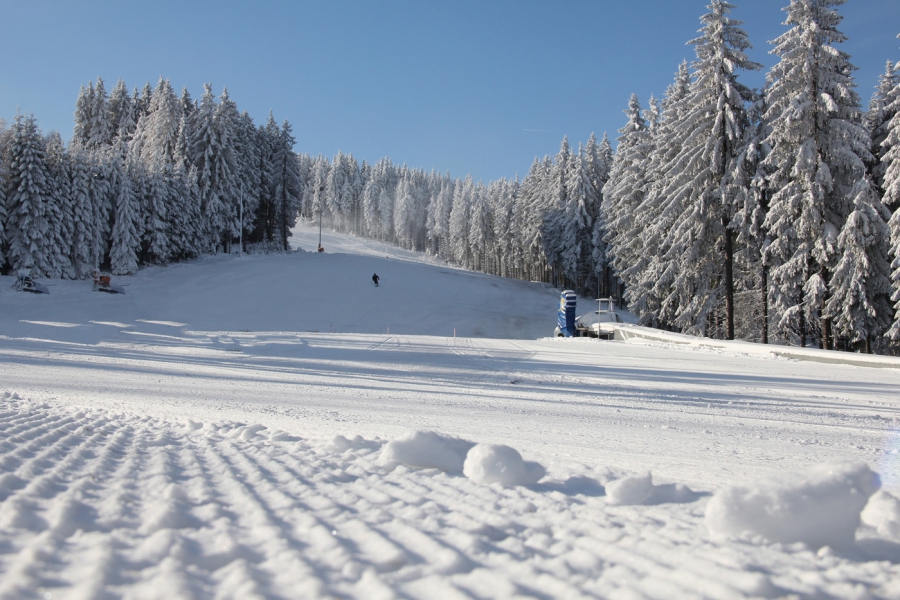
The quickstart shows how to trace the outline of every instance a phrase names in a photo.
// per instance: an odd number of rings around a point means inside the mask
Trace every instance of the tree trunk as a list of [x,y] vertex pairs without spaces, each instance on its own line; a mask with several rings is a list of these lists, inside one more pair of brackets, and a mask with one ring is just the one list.
[[806,318],[804,313],[801,308],[800,315],[799,333],[800,335],[800,347],[806,348],[807,331],[806,324]]
[[734,256],[733,239],[732,233],[726,223],[725,234],[725,277],[726,311],[726,340],[735,340],[734,325],[734,292],[733,269]]
[[769,343],[769,310],[767,293],[768,283],[768,272],[767,267],[763,264],[762,273],[762,279],[761,283],[762,291],[762,313],[763,317],[762,330],[762,343],[767,344]]

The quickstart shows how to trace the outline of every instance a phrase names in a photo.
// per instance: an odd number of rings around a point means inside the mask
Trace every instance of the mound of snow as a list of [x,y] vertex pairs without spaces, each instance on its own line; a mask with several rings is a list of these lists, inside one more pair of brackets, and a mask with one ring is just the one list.
[[331,439],[326,448],[331,451],[341,453],[350,450],[373,450],[381,447],[381,442],[367,440],[358,435],[354,435],[351,439],[339,434],[338,434]]
[[720,538],[747,533],[761,536],[772,542],[802,542],[814,548],[825,546],[842,547],[852,543],[860,523],[860,514],[869,499],[880,487],[879,477],[862,462],[820,464],[803,473],[783,474],[754,484],[732,485],[717,492],[707,506],[705,519],[712,536]]
[[380,457],[381,463],[398,463],[411,468],[436,468],[443,471],[457,473],[463,471],[463,466],[466,460],[466,455],[475,444],[469,441],[429,431],[411,431],[399,438],[387,443],[383,448]]
[[476,482],[486,484],[498,483],[505,486],[528,485],[536,483],[544,476],[546,472],[543,466],[537,463],[524,461],[519,453],[514,449],[504,445],[478,444],[468,451],[463,468],[464,475]]
[[649,471],[642,475],[632,476],[616,480],[606,484],[607,501],[611,504],[618,505],[645,505],[669,503],[680,503],[691,502],[698,498],[697,494],[682,484],[673,484],[653,485],[651,473]]
[[882,490],[873,495],[869,500],[860,516],[863,523],[872,527],[881,535],[885,537],[900,540],[900,501],[886,491]]

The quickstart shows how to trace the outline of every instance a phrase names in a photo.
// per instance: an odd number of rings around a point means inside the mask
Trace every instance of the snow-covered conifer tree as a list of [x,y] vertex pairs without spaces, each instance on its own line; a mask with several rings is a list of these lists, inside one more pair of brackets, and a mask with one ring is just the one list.
[[110,116],[108,106],[108,100],[103,79],[98,77],[94,91],[90,113],[91,121],[89,131],[89,135],[86,141],[86,147],[93,150],[100,149],[105,147],[111,144],[113,135],[117,132],[112,127],[109,120]]
[[142,162],[140,170],[144,171],[143,176],[146,182],[142,204],[142,229],[140,233],[143,261],[164,264],[168,262],[170,253],[170,245],[168,236],[170,211],[170,184],[173,178],[172,165],[168,163],[159,163],[151,165]]
[[469,229],[468,225],[471,200],[474,191],[474,183],[469,175],[465,181],[456,185],[450,214],[449,227],[449,234],[450,248],[453,260],[458,264],[469,268],[470,262],[468,237]]
[[295,224],[302,192],[302,183],[300,179],[299,164],[293,151],[295,142],[290,124],[285,120],[282,125],[277,147],[273,156],[276,178],[275,203],[277,215],[277,235],[283,251],[289,251],[288,239],[291,235],[291,229]]
[[77,146],[83,148],[87,147],[88,141],[91,136],[92,116],[92,112],[94,105],[94,91],[93,82],[90,82],[87,88],[81,87],[76,103],[74,118],[75,122],[72,143]]
[[47,136],[45,157],[47,192],[44,198],[45,217],[48,228],[46,255],[48,272],[47,276],[57,278],[75,278],[69,254],[71,246],[71,234],[73,227],[73,219],[68,178],[68,159],[60,134],[54,132]]
[[900,82],[895,86],[894,99],[890,106],[893,116],[886,126],[886,137],[882,143],[883,155],[881,161],[884,170],[883,187],[884,193],[883,202],[894,211],[889,221],[890,237],[890,255],[893,259],[892,266],[892,299],[895,303],[894,321],[887,335],[895,342],[900,342]]
[[7,201],[8,213],[6,232],[8,247],[7,258],[14,273],[35,276],[45,276],[52,273],[48,263],[47,251],[52,233],[46,219],[45,199],[48,193],[48,185],[44,141],[38,129],[34,117],[17,114],[14,126],[14,133],[8,150],[7,167],[8,176],[7,187],[9,193]]
[[97,268],[104,263],[107,257],[109,248],[109,236],[111,229],[111,216],[114,202],[109,163],[106,153],[99,151],[87,153],[89,173],[89,194],[91,214],[90,221],[90,255],[91,269]]
[[579,149],[579,153],[572,157],[566,184],[566,202],[561,213],[562,221],[560,244],[560,262],[563,273],[569,282],[578,282],[581,264],[589,257],[583,255],[586,238],[592,225],[592,221],[588,205],[592,187],[591,181],[585,165],[583,149]]
[[726,339],[734,339],[734,234],[732,221],[736,212],[735,197],[738,193],[733,174],[738,159],[742,156],[745,130],[749,124],[744,104],[754,99],[752,92],[737,81],[736,69],[756,70],[761,66],[749,60],[743,51],[751,46],[739,22],[729,16],[734,6],[723,0],[713,0],[708,7],[710,12],[702,17],[701,36],[690,42],[695,45],[697,59],[693,64],[693,81],[681,104],[681,113],[672,141],[682,149],[664,168],[661,194],[670,203],[677,202],[676,214],[672,215],[672,225],[663,244],[664,260],[676,263],[678,272],[665,303],[675,306],[676,323],[684,330],[705,334],[709,314],[724,296],[726,312]]
[[870,166],[870,173],[877,190],[883,191],[883,182],[886,166],[882,161],[883,157],[890,151],[891,143],[885,144],[888,133],[889,124],[896,113],[900,109],[900,105],[897,101],[900,97],[900,75],[895,64],[887,60],[886,70],[879,78],[879,83],[869,105],[869,109],[864,118],[864,122],[871,138],[872,143],[871,148],[873,160]]
[[109,124],[114,137],[118,136],[126,141],[130,140],[137,124],[135,113],[134,103],[123,80],[119,79],[115,87],[111,93],[107,104],[109,115]]
[[480,183],[475,188],[470,200],[469,209],[468,235],[469,255],[474,269],[484,271],[485,254],[490,242],[490,214],[484,186]]
[[446,179],[441,182],[440,190],[428,207],[427,226],[427,236],[430,244],[429,251],[443,258],[450,258],[447,254],[448,247],[449,225],[450,211],[452,207],[453,193],[453,185],[451,180]]
[[119,138],[112,150],[112,173],[115,179],[115,190],[114,223],[111,236],[110,263],[112,273],[118,275],[134,274],[138,268],[138,253],[140,249],[140,241],[137,230],[138,210],[137,200],[133,192],[131,181],[126,164],[127,149],[124,140]]
[[146,114],[149,109],[152,99],[152,89],[148,81],[141,90],[140,93],[135,89],[132,95],[134,102],[134,115],[136,124],[144,114]]
[[262,182],[260,166],[261,158],[260,135],[249,114],[244,110],[235,124],[235,154],[238,165],[239,179],[239,190],[243,207],[243,232],[244,242],[261,241],[262,237],[253,240],[255,228],[254,218],[259,209],[260,200],[262,196]]
[[888,258],[888,229],[886,223],[890,213],[883,205],[872,183],[867,178],[858,182],[854,189],[854,207],[837,239],[837,248],[840,259],[835,268],[829,285],[831,295],[825,308],[825,315],[833,320],[835,333],[848,339],[852,344],[864,344],[866,352],[871,352],[871,341],[885,332],[891,324],[892,314],[890,303],[891,282]]
[[71,205],[73,224],[71,235],[71,246],[70,259],[76,278],[87,278],[95,266],[92,251],[93,246],[94,216],[91,200],[90,188],[91,182],[91,166],[86,152],[76,145],[69,148],[69,193]]
[[830,295],[827,287],[838,261],[837,238],[852,207],[851,189],[865,176],[865,161],[870,159],[868,133],[862,125],[860,103],[851,74],[854,69],[848,54],[835,47],[846,38],[837,28],[843,18],[834,9],[846,0],[792,0],[787,9],[786,24],[792,28],[775,40],[773,52],[781,59],[769,73],[766,95],[767,112],[765,116],[770,132],[766,141],[772,149],[763,163],[772,171],[768,181],[773,193],[765,225],[773,241],[766,249],[766,258],[771,266],[771,294],[774,306],[781,316],[782,329],[795,329],[804,344],[810,326],[820,321],[821,344],[827,349],[832,347],[831,320],[822,313]]
[[612,264],[619,277],[627,281],[628,271],[637,264],[641,256],[640,248],[633,245],[636,239],[633,235],[635,212],[642,202],[648,186],[647,177],[647,164],[652,148],[652,139],[637,96],[632,94],[626,114],[628,118],[627,124],[620,130],[619,145],[612,166],[609,179],[604,188],[603,216],[607,229],[607,238]]
[[169,81],[161,77],[154,92],[148,110],[139,120],[131,142],[131,154],[147,163],[152,168],[162,168],[163,164],[173,164],[182,117],[181,106]]
[[208,243],[212,249],[220,245],[227,250],[233,237],[238,235],[237,206],[239,199],[239,187],[237,183],[237,165],[234,152],[233,127],[236,110],[225,90],[217,104],[211,90],[211,86],[207,83],[195,117],[194,138],[191,143],[192,156],[191,164],[197,168],[201,205],[206,221],[206,229],[209,235]]

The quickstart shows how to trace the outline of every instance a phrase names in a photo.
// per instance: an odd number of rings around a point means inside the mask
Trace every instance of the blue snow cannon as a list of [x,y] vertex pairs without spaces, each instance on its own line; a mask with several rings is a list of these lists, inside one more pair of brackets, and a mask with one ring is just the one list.
[[576,295],[574,291],[570,290],[564,290],[561,294],[558,312],[558,326],[555,333],[559,337],[573,337],[576,332]]

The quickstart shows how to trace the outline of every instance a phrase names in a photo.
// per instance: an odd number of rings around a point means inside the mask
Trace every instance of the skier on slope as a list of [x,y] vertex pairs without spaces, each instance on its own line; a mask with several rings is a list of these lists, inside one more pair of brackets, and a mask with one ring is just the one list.
[[377,287],[379,286],[379,277],[376,272],[376,274],[373,274],[372,279],[376,288]]

